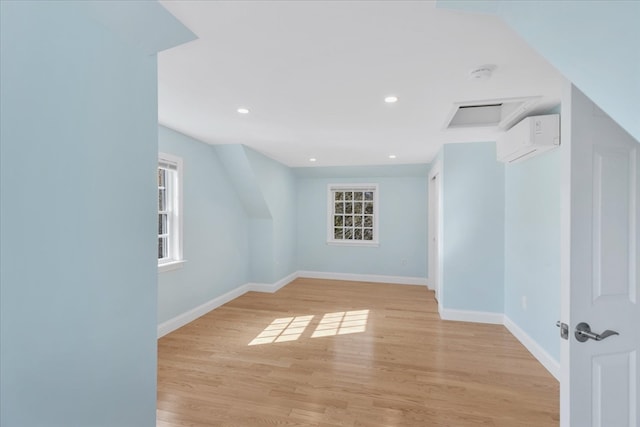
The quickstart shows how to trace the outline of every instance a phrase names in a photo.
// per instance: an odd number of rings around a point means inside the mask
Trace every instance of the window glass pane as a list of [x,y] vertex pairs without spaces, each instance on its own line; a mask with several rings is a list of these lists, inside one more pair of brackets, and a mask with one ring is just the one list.
[[359,214],[361,214],[363,210],[363,204],[361,203],[354,203],[354,213]]
[[354,232],[354,239],[359,240],[363,240],[362,229],[355,229]]
[[167,247],[166,242],[166,238],[159,238],[158,241],[158,259],[166,258]]
[[360,192],[354,192],[354,200],[359,201],[359,200],[363,200],[363,192],[359,191]]
[[158,186],[161,187],[165,187],[165,180],[166,180],[165,176],[166,174],[166,170],[162,169],[158,169]]
[[364,195],[365,200],[373,200],[373,192],[369,191],[367,192],[365,192]]
[[344,198],[344,193],[342,192],[335,192],[335,200],[343,200]]
[[353,239],[353,229],[349,228],[345,228],[347,229],[344,229],[344,239],[348,239],[349,240]]
[[373,202],[365,202],[364,207],[366,215],[367,214],[373,214]]
[[166,190],[164,189],[160,189],[159,192],[159,202],[158,209],[161,211],[165,211],[166,209]]
[[343,226],[343,217],[338,215],[337,214],[334,218],[334,226],[340,227]]
[[345,192],[345,200],[349,201],[353,199],[353,192]]
[[372,216],[365,216],[364,219],[364,226],[367,227],[373,227],[373,220]]
[[345,226],[351,227],[352,225],[353,227],[353,217],[351,216],[345,216]]
[[159,215],[158,216],[159,220],[158,229],[158,234],[167,234],[167,214],[161,214]]
[[354,219],[354,226],[358,227],[362,227],[363,223],[362,216],[355,216]]
[[364,229],[363,235],[364,239],[365,240],[373,240],[373,230],[369,228]]
[[334,238],[338,240],[344,239],[343,238],[343,229],[341,228],[334,228]]
[[344,213],[344,203],[340,202],[336,202],[338,203],[335,203],[335,213],[338,214]]
[[353,203],[345,203],[345,213],[349,214],[353,213]]

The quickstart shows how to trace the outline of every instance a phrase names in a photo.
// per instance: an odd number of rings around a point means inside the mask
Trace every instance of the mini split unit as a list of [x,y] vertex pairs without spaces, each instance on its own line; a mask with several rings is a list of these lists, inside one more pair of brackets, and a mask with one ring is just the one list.
[[503,134],[497,141],[497,160],[506,163],[512,163],[519,162],[555,148],[560,145],[560,121],[559,114],[550,114],[552,115],[531,116],[525,118]]

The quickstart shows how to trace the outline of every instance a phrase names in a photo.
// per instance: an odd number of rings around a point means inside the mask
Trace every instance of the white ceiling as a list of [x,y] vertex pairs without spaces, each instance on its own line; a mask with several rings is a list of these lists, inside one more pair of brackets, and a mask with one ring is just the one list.
[[[289,166],[331,166],[424,163],[431,161],[443,143],[495,140],[496,128],[444,130],[456,102],[542,95],[539,111],[558,105],[563,77],[498,18],[435,8],[433,1],[160,1],[166,8],[200,38],[159,54],[159,122],[164,125],[211,144],[245,144]],[[469,71],[483,64],[493,64],[497,67],[489,81],[470,80]],[[385,104],[384,97],[392,94],[399,97],[397,104]],[[250,108],[250,114],[237,114],[238,107]]]

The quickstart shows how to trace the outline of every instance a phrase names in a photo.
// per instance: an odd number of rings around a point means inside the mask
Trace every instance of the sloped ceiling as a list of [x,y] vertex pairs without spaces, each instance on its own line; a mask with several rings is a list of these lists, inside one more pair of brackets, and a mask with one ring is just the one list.
[[[403,164],[430,162],[444,143],[495,140],[498,130],[488,127],[446,130],[446,123],[456,102],[490,100],[515,97],[541,96],[537,111],[543,111],[559,104],[563,77],[498,17],[436,8],[433,1],[239,1],[161,1],[164,6],[199,37],[196,41],[159,53],[159,122],[164,125],[211,144],[244,144],[285,164],[294,167]],[[468,72],[484,64],[496,65],[493,75],[489,80],[471,80]],[[394,104],[386,104],[383,98],[394,94],[400,99]],[[250,114],[237,114],[238,107],[248,107]]]
[[640,2],[612,0],[608,1],[584,1],[522,2],[486,0],[464,1],[438,1],[440,7],[492,14],[503,18],[531,46],[596,103],[636,139],[640,141],[640,34]]

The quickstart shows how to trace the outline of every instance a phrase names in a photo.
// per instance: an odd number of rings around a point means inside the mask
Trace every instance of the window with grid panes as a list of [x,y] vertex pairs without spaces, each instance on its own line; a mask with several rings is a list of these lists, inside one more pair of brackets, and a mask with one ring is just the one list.
[[182,239],[181,208],[181,190],[180,192],[182,163],[181,158],[162,153],[159,156],[157,173],[158,185],[158,265],[161,267],[181,262],[182,260]]
[[366,245],[378,245],[378,233],[377,229],[378,219],[378,184],[331,184],[328,188],[328,243],[337,244]]

